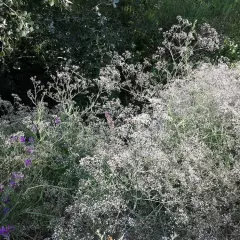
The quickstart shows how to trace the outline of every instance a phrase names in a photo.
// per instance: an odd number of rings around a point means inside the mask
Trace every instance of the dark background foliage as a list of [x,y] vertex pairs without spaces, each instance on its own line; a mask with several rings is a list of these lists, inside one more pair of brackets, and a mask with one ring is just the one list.
[[[132,52],[136,61],[140,61],[154,53],[162,40],[159,29],[168,30],[172,24],[176,23],[176,16],[180,15],[192,22],[197,19],[199,23],[207,22],[217,29],[217,31],[229,37],[236,45],[239,41],[240,2],[236,0],[181,0],[177,1],[171,0],[120,0],[115,9],[110,0],[101,1],[97,0],[89,1],[73,1],[70,8],[65,1],[48,1],[44,3],[40,1],[11,1],[4,0],[1,6],[1,21],[7,20],[7,27],[2,27],[0,36],[4,46],[0,63],[0,97],[12,101],[11,93],[16,93],[22,98],[24,103],[31,104],[26,94],[27,90],[32,86],[30,79],[34,75],[45,84],[51,80],[51,76],[70,60],[72,64],[80,65],[81,73],[90,78],[98,77],[99,69],[109,63],[109,52],[116,51],[120,54],[127,50]],[[233,60],[238,60],[238,46],[226,41],[221,53]]]

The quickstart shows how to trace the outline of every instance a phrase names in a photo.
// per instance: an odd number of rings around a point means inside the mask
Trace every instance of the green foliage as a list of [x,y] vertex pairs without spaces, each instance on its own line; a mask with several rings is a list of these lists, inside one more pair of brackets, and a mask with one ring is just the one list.
[[[18,41],[23,37],[28,37],[28,35],[38,28],[37,23],[34,23],[34,19],[37,13],[42,12],[48,10],[48,6],[38,1],[37,2],[31,1],[15,1],[3,0],[0,4],[0,13],[1,11],[0,19],[0,38],[2,42],[3,42],[5,46],[4,51],[9,54],[12,51],[16,49]],[[49,2],[50,6],[56,5],[64,7],[68,7],[71,2],[67,0],[50,0],[45,3]]]

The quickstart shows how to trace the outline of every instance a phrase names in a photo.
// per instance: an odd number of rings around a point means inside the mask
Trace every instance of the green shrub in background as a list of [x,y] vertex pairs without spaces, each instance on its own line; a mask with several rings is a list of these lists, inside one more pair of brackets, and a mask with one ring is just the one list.
[[[44,84],[52,79],[49,77],[69,62],[80,67],[81,73],[90,78],[98,77],[100,69],[110,63],[109,52],[116,51],[121,54],[127,51],[133,52],[135,62],[143,62],[145,57],[150,58],[162,41],[163,37],[159,29],[168,30],[175,22],[176,16],[180,15],[193,23],[197,19],[199,25],[207,22],[222,35],[220,39],[224,44],[217,55],[224,55],[232,61],[237,61],[239,57],[238,23],[239,5],[238,1],[229,0],[223,1],[218,0],[202,1],[198,0],[194,1],[184,0],[179,1],[167,0],[162,1],[126,0],[120,0],[115,9],[110,1],[75,1],[71,3],[63,1],[49,1],[50,4],[30,1],[15,1],[9,2],[4,0],[1,6],[1,14],[0,23],[2,27],[0,37],[4,44],[3,52],[5,56],[0,58],[1,63],[0,80],[0,92],[5,100],[12,100],[10,96],[12,92],[17,93],[22,98],[24,103],[31,105],[27,98],[25,93],[31,86],[30,77],[37,76]],[[21,31],[25,32],[22,37]]]
[[[69,47],[72,54],[68,57],[81,57],[84,62],[89,58],[93,61],[99,54],[102,55],[107,49],[115,47],[118,52],[122,52],[126,50],[130,50],[133,43],[135,51],[141,51],[145,56],[151,54],[159,43],[159,39],[158,28],[168,29],[175,21],[176,16],[179,15],[193,22],[197,19],[200,23],[207,22],[217,29],[221,33],[225,34],[232,38],[238,36],[238,1],[228,0],[225,1],[215,0],[206,1],[202,0],[191,1],[187,0],[176,1],[168,0],[161,1],[127,0],[120,0],[116,9],[112,7],[111,1],[106,1],[100,2],[96,0],[94,1],[73,1],[71,5],[69,1],[49,1],[50,5],[45,5],[40,3],[15,1],[11,2],[5,1],[1,4],[2,16],[1,40],[4,41],[5,51],[10,48],[15,51],[21,50],[21,55],[26,51],[33,54],[29,49],[35,49],[35,54],[43,55],[45,60],[51,65],[49,55],[53,55],[51,61],[55,58],[60,57],[66,58],[69,54],[68,49]],[[28,48],[18,44],[21,36],[27,41]],[[52,5],[52,3],[67,7],[70,11],[62,10]]]

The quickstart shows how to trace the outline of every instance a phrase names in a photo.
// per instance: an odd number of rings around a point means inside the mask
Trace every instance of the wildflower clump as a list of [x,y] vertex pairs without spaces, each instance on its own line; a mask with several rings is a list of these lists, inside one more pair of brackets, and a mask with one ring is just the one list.
[[[75,192],[77,191],[78,179],[86,177],[82,173],[76,166],[79,159],[93,153],[97,141],[100,141],[97,131],[83,123],[81,112],[78,110],[73,99],[81,88],[77,83],[80,83],[81,79],[75,79],[76,81],[68,88],[68,81],[71,76],[67,73],[59,74],[55,84],[49,86],[49,91],[53,88],[52,92],[48,92],[49,96],[57,100],[58,104],[55,108],[50,111],[43,99],[47,94],[40,84],[33,77],[33,82],[35,90],[34,93],[28,92],[29,96],[32,101],[34,106],[31,110],[19,114],[14,118],[17,122],[13,129],[7,129],[3,124],[0,133],[0,201],[0,226],[3,226],[3,232],[9,229],[5,227],[10,225],[15,227],[13,231],[9,232],[12,238],[23,239],[27,236],[31,236],[38,239],[42,239],[49,234],[49,230],[59,218],[72,200]],[[20,111],[23,111],[23,106],[19,104]],[[0,118],[0,123],[5,120]],[[61,81],[61,87],[57,84]],[[69,91],[66,97],[65,91]]]

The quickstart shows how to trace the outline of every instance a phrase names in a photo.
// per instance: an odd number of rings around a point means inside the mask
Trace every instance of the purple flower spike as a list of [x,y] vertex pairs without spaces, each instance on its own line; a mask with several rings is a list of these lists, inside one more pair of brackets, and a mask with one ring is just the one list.
[[32,163],[32,160],[30,159],[26,159],[25,162],[25,167],[30,167]]
[[14,143],[18,141],[18,136],[11,136],[10,139],[10,143]]
[[12,174],[12,178],[15,179],[23,179],[24,177],[24,175],[20,172],[13,172]]
[[7,227],[3,226],[1,227],[0,228],[0,236],[4,237],[8,237],[10,232],[15,229],[14,228],[13,226],[5,226]]
[[61,121],[60,117],[56,117],[55,120],[55,124],[60,124],[61,122]]
[[10,180],[9,184],[10,186],[10,187],[14,188],[18,185],[17,184],[14,180]]
[[19,140],[21,143],[25,143],[26,139],[24,136],[21,136],[20,135]]

